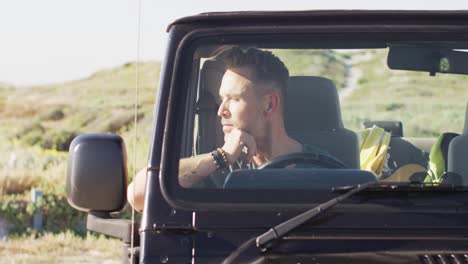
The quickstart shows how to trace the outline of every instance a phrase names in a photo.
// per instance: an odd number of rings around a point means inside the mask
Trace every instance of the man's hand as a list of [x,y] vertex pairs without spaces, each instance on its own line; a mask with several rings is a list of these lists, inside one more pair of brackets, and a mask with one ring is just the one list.
[[225,142],[222,148],[225,152],[227,156],[228,162],[230,165],[237,161],[244,147],[247,147],[248,152],[247,153],[247,161],[252,163],[253,158],[256,154],[257,148],[256,143],[254,139],[250,134],[235,127],[233,127],[229,132],[225,133],[224,140]]

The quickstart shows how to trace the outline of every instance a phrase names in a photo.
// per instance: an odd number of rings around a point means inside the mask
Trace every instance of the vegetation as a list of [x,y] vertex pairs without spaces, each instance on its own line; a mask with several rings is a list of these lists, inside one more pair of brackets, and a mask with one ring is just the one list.
[[120,240],[111,239],[98,235],[89,235],[85,237],[77,236],[71,232],[65,232],[58,234],[53,234],[49,233],[45,234],[39,238],[33,235],[12,237],[0,242],[0,263],[121,263],[122,247]]

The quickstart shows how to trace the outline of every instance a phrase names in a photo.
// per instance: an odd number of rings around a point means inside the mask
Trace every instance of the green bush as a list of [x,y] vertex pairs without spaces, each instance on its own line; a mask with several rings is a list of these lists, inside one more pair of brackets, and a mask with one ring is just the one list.
[[29,124],[28,124],[21,129],[20,130],[20,131],[16,133],[16,137],[19,138],[26,136],[27,134],[36,132],[43,133],[45,132],[45,128],[43,127],[39,121],[35,121]]
[[46,121],[56,121],[61,120],[66,116],[61,108],[54,108],[56,109],[52,109],[43,114],[42,114],[40,119]]
[[26,144],[32,146],[37,145],[41,145],[43,144],[43,140],[44,132],[42,132],[38,130],[34,130],[21,137],[20,139]]
[[43,140],[40,144],[41,147],[45,149],[52,149],[60,151],[68,151],[71,141],[80,133],[73,131],[62,130],[60,131],[53,131],[49,133],[48,132]]
[[43,225],[44,231],[56,233],[71,229],[75,234],[82,235],[86,235],[86,214],[71,207],[68,203],[66,199],[65,195],[49,194],[45,194],[43,199],[43,203],[38,205],[43,215]]
[[367,83],[370,81],[366,78],[364,77],[360,77],[362,78],[359,78],[358,83],[360,85],[362,85]]
[[390,104],[385,104],[383,108],[386,111],[395,111],[401,109],[405,107],[405,104],[399,103],[388,103]]
[[43,140],[43,137],[46,130],[42,124],[38,121],[34,121],[34,122],[23,127],[20,131],[16,133],[16,138],[20,140],[26,144],[31,146],[38,145],[42,144]]
[[83,236],[87,233],[85,224],[86,218],[86,214],[71,207],[66,200],[65,194],[55,193],[48,193],[46,192],[40,202],[35,205],[27,199],[27,196],[15,194],[2,196],[0,211],[0,217],[11,223],[11,228],[9,231],[11,235],[29,235],[33,233],[32,226],[32,220],[36,210],[40,210],[42,214],[43,228],[43,232],[57,233],[69,230],[78,235]]
[[[129,126],[133,125],[135,117],[134,116],[134,112],[132,111],[121,111],[123,112],[116,113],[111,117],[101,123],[97,130],[98,131],[102,133],[121,133],[127,131],[128,131]],[[144,116],[144,115],[145,114],[140,112],[137,117],[137,120],[141,120]]]
[[9,234],[31,234],[30,220],[31,221],[30,215],[27,211],[32,209],[28,208],[28,204],[23,198],[18,195],[3,195],[0,208],[0,217],[6,220],[10,225]]

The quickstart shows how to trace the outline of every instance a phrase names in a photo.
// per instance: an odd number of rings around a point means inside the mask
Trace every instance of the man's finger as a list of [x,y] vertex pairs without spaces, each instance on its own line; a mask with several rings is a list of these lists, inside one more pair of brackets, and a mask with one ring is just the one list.
[[246,138],[241,142],[244,142],[244,146],[248,147],[247,148],[247,158],[248,162],[252,162],[253,158],[256,154],[257,149],[256,146],[255,140],[250,136],[246,136]]

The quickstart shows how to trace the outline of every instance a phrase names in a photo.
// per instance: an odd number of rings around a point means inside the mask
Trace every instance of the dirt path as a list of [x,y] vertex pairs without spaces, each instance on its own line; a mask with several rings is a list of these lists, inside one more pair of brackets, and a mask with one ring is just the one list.
[[354,66],[361,62],[371,59],[371,54],[367,53],[366,54],[360,55],[352,55],[351,59],[346,61],[345,64],[347,68],[348,66],[348,72],[347,77],[345,82],[346,84],[344,88],[339,91],[339,96],[341,101],[346,99],[347,98],[355,91],[360,88],[359,83],[358,83],[362,75],[362,70]]

